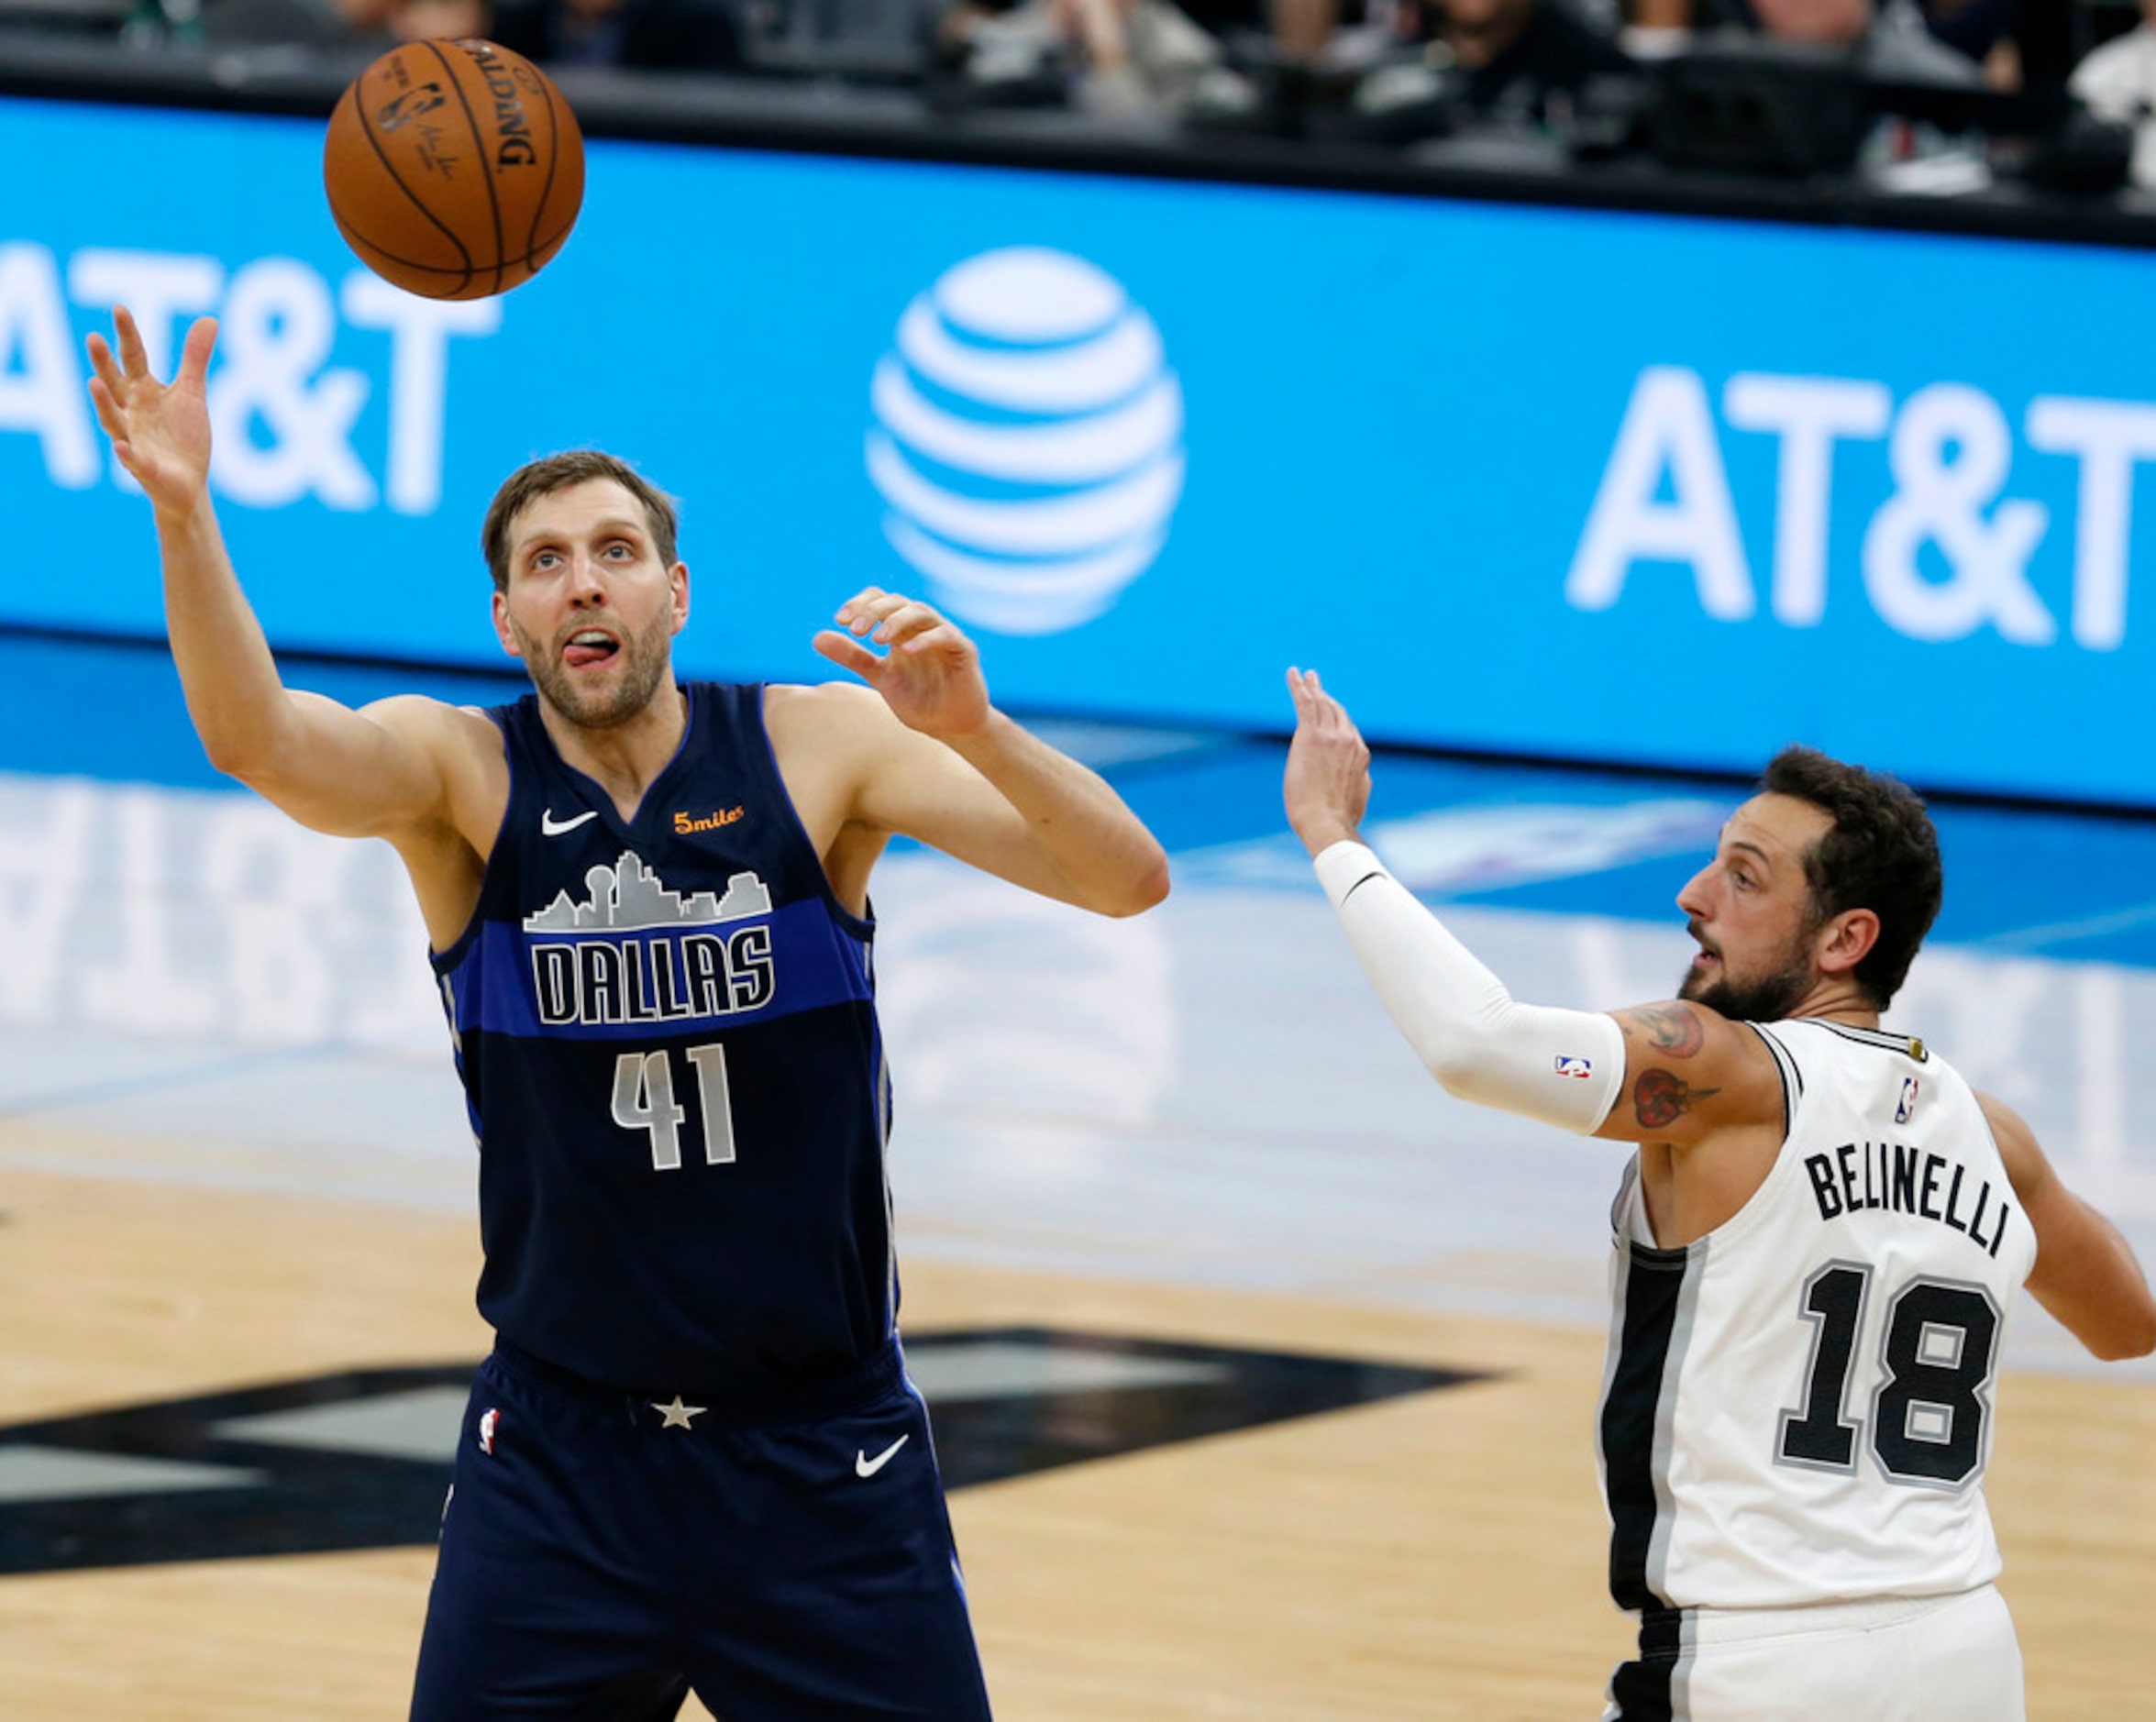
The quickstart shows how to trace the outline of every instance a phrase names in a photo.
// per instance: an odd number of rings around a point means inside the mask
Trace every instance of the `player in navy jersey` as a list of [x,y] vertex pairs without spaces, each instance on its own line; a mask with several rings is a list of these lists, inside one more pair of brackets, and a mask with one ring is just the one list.
[[390,841],[417,892],[481,1153],[481,1310],[498,1334],[468,1407],[415,1686],[415,1718],[666,1718],[694,1691],[724,1722],[968,1721],[990,1714],[923,1404],[903,1375],[884,1157],[890,1097],[873,999],[868,874],[890,836],[901,833],[1042,894],[1108,915],[1141,912],[1166,892],[1161,848],[1101,779],[1022,730],[990,705],[973,644],[931,607],[871,587],[846,602],[816,647],[867,683],[760,687],[675,681],[669,649],[690,610],[671,502],[620,460],[586,451],[532,463],[503,485],[482,529],[499,639],[530,671],[536,692],[492,712],[399,696],[357,711],[284,687],[222,544],[206,490],[211,440],[204,389],[216,328],[198,322],[170,386],[150,376],[138,331],[117,311],[117,351],[93,336],[93,400],[117,454],[156,510],[172,652],[209,759],[315,830]]

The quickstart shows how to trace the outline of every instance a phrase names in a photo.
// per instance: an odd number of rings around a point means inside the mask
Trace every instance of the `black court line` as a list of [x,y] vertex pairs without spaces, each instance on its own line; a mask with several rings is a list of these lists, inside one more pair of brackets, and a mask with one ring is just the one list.
[[[437,1536],[456,1422],[473,1363],[351,1371],[0,1428],[0,1575],[433,1543]],[[1345,1358],[1235,1349],[1026,1327],[944,1330],[908,1338],[909,1366],[928,1379],[939,1461],[947,1486],[957,1489],[1494,1378],[1487,1371],[1424,1368]],[[324,1437],[304,1446],[290,1431],[235,1433],[236,1420],[312,1410],[358,1411],[401,1396],[418,1396],[427,1426],[407,1443],[430,1457],[393,1456],[357,1437]],[[129,1460],[214,1468],[187,1485],[97,1494],[99,1469],[122,1470]],[[933,1364],[970,1361],[990,1367],[939,1404]],[[55,1499],[51,1474],[72,1464],[88,1480]],[[1075,1374],[1111,1385],[1055,1385]]]

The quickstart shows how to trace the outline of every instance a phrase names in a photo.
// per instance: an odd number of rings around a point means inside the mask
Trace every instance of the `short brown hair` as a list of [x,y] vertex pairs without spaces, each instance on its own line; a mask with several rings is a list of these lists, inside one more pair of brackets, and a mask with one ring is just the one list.
[[1760,785],[1763,790],[1803,800],[1830,814],[1833,824],[1803,856],[1817,923],[1854,907],[1871,910],[1880,920],[1877,941],[1854,970],[1854,977],[1880,1010],[1890,1003],[1942,905],[1943,872],[1935,828],[1921,799],[1898,779],[1835,759],[1813,748],[1791,745],[1771,759]]
[[630,491],[643,506],[660,561],[670,568],[677,558],[679,519],[673,500],[652,485],[625,461],[594,448],[567,451],[527,463],[502,483],[487,512],[481,532],[481,546],[497,591],[505,591],[509,576],[510,534],[516,517],[536,500],[593,480],[611,480]]

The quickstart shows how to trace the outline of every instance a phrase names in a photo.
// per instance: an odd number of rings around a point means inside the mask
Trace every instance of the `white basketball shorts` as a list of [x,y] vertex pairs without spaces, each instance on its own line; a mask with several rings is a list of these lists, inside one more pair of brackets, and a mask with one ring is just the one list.
[[1602,1722],[1821,1722],[1827,1718],[1868,1722],[2026,1722],[2023,1666],[2010,1614],[1995,1587],[1989,1585],[1943,1597],[1894,1598],[1783,1609],[1686,1611],[1681,1652],[1653,1693],[1609,1702]]

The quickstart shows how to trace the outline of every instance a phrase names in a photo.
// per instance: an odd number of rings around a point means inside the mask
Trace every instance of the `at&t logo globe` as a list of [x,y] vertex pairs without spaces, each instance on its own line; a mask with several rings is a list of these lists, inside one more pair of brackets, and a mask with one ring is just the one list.
[[1153,321],[1112,278],[1084,259],[1048,248],[1012,248],[983,253],[951,269],[908,306],[872,381],[873,427],[866,439],[868,475],[889,507],[883,526],[897,553],[925,578],[934,600],[961,620],[1006,635],[1044,635],[1072,628],[1101,613],[1158,556],[1183,485],[1182,395]]

